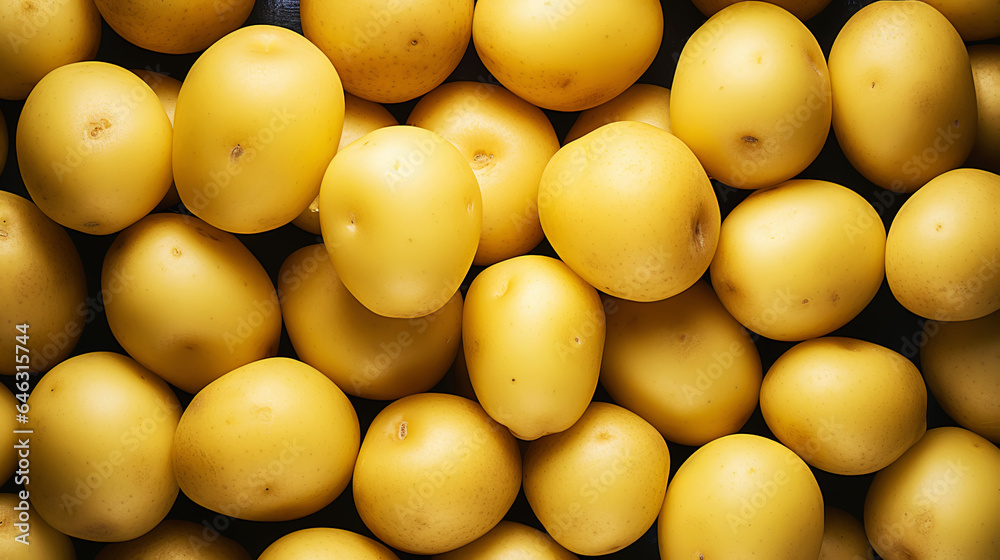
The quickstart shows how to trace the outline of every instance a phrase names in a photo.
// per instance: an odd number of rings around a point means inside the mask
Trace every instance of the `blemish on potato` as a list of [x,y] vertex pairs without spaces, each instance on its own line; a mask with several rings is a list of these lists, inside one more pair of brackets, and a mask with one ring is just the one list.
[[748,144],[757,144],[759,141],[759,139],[751,135],[745,135],[741,137],[742,141]]
[[398,438],[403,441],[407,435],[407,421],[401,421],[398,427]]
[[244,152],[244,151],[240,144],[238,144],[230,151],[230,160],[234,163],[238,161],[240,157]]

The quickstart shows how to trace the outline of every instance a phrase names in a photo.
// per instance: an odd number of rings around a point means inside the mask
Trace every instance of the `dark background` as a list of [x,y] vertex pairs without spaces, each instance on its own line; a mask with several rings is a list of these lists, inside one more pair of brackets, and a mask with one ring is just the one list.
[[[242,544],[255,559],[273,541],[290,532],[307,527],[328,526],[343,528],[373,537],[355,511],[350,487],[332,504],[309,517],[287,522],[262,523],[231,519],[202,508],[180,494],[168,518],[182,519],[217,528],[221,534]],[[919,366],[918,352],[922,320],[897,304],[884,281],[878,295],[858,317],[833,334],[858,338],[886,346],[910,358]],[[798,177],[831,181],[847,186],[867,198],[880,213],[886,228],[907,196],[889,193],[865,180],[845,159],[832,132],[820,156]],[[707,19],[687,0],[662,0],[665,21],[664,38],[658,55],[640,81],[670,87],[678,55],[689,35]],[[97,59],[130,68],[154,70],[182,80],[198,55],[168,55],[147,51],[127,43],[105,24]],[[317,237],[290,224],[268,233],[237,236],[257,257],[275,282],[282,261],[296,249],[320,241]],[[874,475],[847,477],[813,469],[827,504],[841,508],[861,519],[866,491]],[[844,22],[870,0],[835,0],[822,13],[806,22],[826,55]],[[105,253],[115,236],[94,236],[68,230],[86,267],[89,296],[99,297],[101,264]],[[23,102],[0,101],[0,106],[9,128],[10,150],[0,181],[0,188],[28,197],[17,167],[14,138],[17,120]],[[300,31],[297,9],[298,0],[258,0],[247,24],[272,23]],[[112,335],[102,309],[93,322],[87,325],[73,355],[96,351],[124,352]],[[471,43],[461,64],[448,80],[484,81],[493,79],[479,60]],[[658,558],[655,524],[644,537],[628,548],[603,558]],[[794,344],[756,338],[765,372],[779,355]],[[723,217],[750,193],[715,184]],[[351,397],[364,430],[371,420],[387,403]],[[542,528],[521,493],[506,518]],[[577,117],[576,113],[546,111],[561,139]],[[928,428],[954,424],[929,394]],[[671,476],[695,448],[670,443]],[[758,409],[742,431],[772,437]],[[94,558],[103,544],[73,539],[80,559]],[[387,106],[402,124],[417,100]],[[283,331],[279,355],[296,357],[287,335]],[[545,241],[533,253],[556,256]],[[480,269],[473,267],[462,287],[463,293]],[[450,391],[450,380],[447,376],[434,390]],[[11,478],[1,489],[4,493],[18,491]],[[180,401],[186,406],[192,397],[176,389]],[[611,401],[600,386],[595,399]],[[13,390],[13,377],[3,377],[3,383]],[[418,556],[397,553],[402,560]],[[179,212],[177,207],[165,211]]]

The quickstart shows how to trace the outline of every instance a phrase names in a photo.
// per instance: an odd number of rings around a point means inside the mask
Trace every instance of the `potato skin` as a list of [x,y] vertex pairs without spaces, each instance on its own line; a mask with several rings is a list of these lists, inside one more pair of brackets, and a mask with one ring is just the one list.
[[320,527],[299,530],[288,534],[275,541],[259,556],[257,560],[298,560],[306,558],[317,560],[337,560],[341,559],[360,560],[399,560],[395,554],[379,542],[359,534],[337,528]]
[[509,559],[528,560],[578,560],[577,556],[568,551],[556,542],[546,533],[520,523],[504,520],[497,524],[490,532],[469,544],[444,554],[435,555],[431,560],[505,560]]
[[964,166],[979,168],[995,173],[1000,173],[1000,45],[981,44],[969,46],[968,50],[975,83],[978,115],[977,134],[973,150]]
[[[21,522],[19,518],[24,508],[20,494],[0,494],[0,555],[6,560],[76,560],[73,543],[68,536],[56,530],[37,514],[37,510],[28,501],[27,512],[30,524],[28,540],[29,546],[25,545],[14,539],[23,535],[15,525]],[[21,511],[13,509],[17,506]]]
[[166,519],[149,532],[136,539],[119,543],[108,544],[99,552],[95,560],[183,560],[189,558],[196,558],[200,560],[252,560],[242,545],[222,535],[206,533],[206,527],[187,521]]
[[221,38],[241,26],[247,19],[254,5],[254,0],[228,0],[211,2],[194,0],[93,0],[103,18],[114,31],[128,41],[144,49],[170,54],[186,54],[204,50]]

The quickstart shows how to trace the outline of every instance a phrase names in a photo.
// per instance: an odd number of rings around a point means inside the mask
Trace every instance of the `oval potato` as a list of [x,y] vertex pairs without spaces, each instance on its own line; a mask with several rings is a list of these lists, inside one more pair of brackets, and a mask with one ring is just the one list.
[[103,18],[116,33],[128,41],[144,49],[169,54],[186,54],[204,50],[225,35],[235,30],[245,22],[255,4],[255,0],[214,0],[210,2],[195,0],[93,0]]

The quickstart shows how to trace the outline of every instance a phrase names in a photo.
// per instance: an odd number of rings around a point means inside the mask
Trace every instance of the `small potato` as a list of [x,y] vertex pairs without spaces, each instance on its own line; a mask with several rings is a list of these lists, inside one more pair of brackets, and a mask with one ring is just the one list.
[[210,2],[203,0],[93,0],[101,14],[111,28],[124,39],[144,49],[169,54],[186,54],[204,50],[225,35],[240,27],[247,19],[254,5],[254,0],[214,0]]
[[99,553],[95,560],[185,560],[189,558],[201,560],[250,560],[250,556],[242,545],[222,535],[206,531],[206,526],[186,521],[168,519],[163,521],[151,531],[134,540],[106,545]]
[[1000,45],[981,44],[969,46],[968,50],[975,84],[978,112],[978,121],[977,134],[973,149],[965,165],[982,169],[995,173],[1000,173]]
[[[150,87],[156,95],[164,109],[172,126],[173,124],[177,98],[182,84],[179,80],[158,72],[133,69],[132,71]],[[181,200],[175,186],[172,182],[170,187],[154,211],[178,205]]]
[[962,321],[980,318],[1000,309],[1000,176],[983,170],[963,168],[944,173],[929,182],[903,204],[891,224],[886,242],[885,259],[885,275],[893,295],[905,308],[922,317],[942,321]]
[[520,523],[504,520],[497,524],[490,532],[469,544],[444,554],[435,555],[432,560],[577,560],[576,556],[557,543],[546,533]]
[[[13,494],[0,494],[0,556],[5,560],[75,560],[76,556],[71,539],[66,535],[57,531],[37,514],[36,510],[24,496]],[[20,529],[17,524],[27,524],[26,532]],[[27,514],[27,519],[22,518]]]
[[616,97],[600,105],[581,112],[566,136],[563,143],[566,144],[607,124],[614,122],[629,120],[643,122],[660,128],[668,132],[672,132],[670,120],[670,90],[657,85],[637,83]]
[[339,560],[399,560],[395,554],[379,542],[359,534],[341,529],[322,527],[298,530],[282,537],[273,543],[259,556],[258,560]]
[[334,383],[310,366],[288,358],[268,358],[237,368],[208,385],[194,397],[178,423],[173,449],[173,468],[182,491],[194,502],[213,511],[241,519],[256,521],[286,521],[312,514],[330,504],[350,483],[360,443],[360,429],[357,415],[350,401]]
[[824,532],[822,546],[818,560],[874,560],[873,552],[868,542],[863,524],[849,513],[837,508],[826,506],[824,510]]

